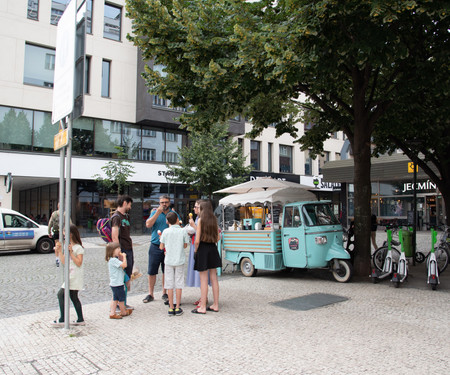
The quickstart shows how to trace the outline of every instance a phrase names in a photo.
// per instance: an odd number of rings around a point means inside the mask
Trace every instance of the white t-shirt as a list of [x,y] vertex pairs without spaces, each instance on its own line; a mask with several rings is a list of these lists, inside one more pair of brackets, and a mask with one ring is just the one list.
[[184,265],[186,260],[184,244],[189,244],[190,239],[186,231],[178,225],[172,225],[163,231],[161,237],[160,242],[164,243],[166,251],[164,262],[166,265],[173,266],[177,266]]
[[[84,282],[84,259],[80,267],[75,264],[72,259],[70,259],[69,270],[69,290],[82,290]],[[76,244],[72,246],[73,254],[76,257],[81,254],[85,255],[84,254],[84,249],[80,244]],[[62,288],[65,288],[65,283],[63,283]]]

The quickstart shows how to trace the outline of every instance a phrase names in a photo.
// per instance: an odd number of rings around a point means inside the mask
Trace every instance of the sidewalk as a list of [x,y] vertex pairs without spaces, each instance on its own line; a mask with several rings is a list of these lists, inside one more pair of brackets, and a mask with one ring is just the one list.
[[[258,277],[246,278],[237,273],[226,275],[220,279],[221,304],[219,313],[210,312],[205,315],[194,315],[190,311],[199,291],[195,288],[184,288],[183,301],[184,315],[170,318],[158,292],[155,301],[143,305],[141,295],[129,298],[129,303],[135,306],[134,314],[121,320],[108,320],[108,301],[83,306],[87,325],[68,330],[52,328],[48,325],[57,315],[57,311],[44,312],[0,320],[0,374],[204,374],[208,373],[223,374],[373,374],[390,370],[398,374],[447,373],[450,363],[448,312],[450,308],[449,291],[400,287],[396,290],[387,282],[374,285],[367,281],[342,284],[332,281],[329,275],[317,275],[299,271],[291,274],[260,272]],[[321,307],[309,309],[314,298],[329,300],[336,298],[344,301]],[[75,316],[72,308],[71,317]]]

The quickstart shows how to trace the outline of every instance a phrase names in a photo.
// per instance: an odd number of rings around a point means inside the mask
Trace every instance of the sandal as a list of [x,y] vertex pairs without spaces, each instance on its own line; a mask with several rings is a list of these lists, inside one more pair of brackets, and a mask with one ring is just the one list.
[[122,316],[117,314],[113,314],[115,315],[109,315],[109,318],[112,319],[122,319]]
[[193,309],[191,312],[195,314],[202,314],[202,315],[207,313],[205,312],[199,312],[198,309]]

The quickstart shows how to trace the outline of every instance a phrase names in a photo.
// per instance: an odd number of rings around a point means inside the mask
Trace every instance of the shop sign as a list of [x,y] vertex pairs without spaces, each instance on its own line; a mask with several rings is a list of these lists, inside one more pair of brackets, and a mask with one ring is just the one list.
[[[416,191],[435,190],[436,190],[436,184],[429,180],[428,180],[424,182],[417,182],[416,185]],[[413,191],[414,189],[414,183],[404,183],[402,192],[404,193],[409,191]]]

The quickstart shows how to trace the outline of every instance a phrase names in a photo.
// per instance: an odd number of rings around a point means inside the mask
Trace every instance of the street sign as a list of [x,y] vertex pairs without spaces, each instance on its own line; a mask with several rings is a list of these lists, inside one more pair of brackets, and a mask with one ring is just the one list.
[[68,142],[68,130],[67,128],[63,130],[60,130],[54,137],[54,149],[55,151],[60,149],[63,147],[67,146]]
[[[412,162],[408,162],[408,173],[414,173],[414,164],[416,163]],[[418,165],[415,166],[416,172],[418,172]]]
[[52,114],[52,122],[53,124],[72,113],[74,102],[74,81],[75,59],[76,6],[76,0],[71,0],[60,19],[57,28],[57,37],[55,63]]

